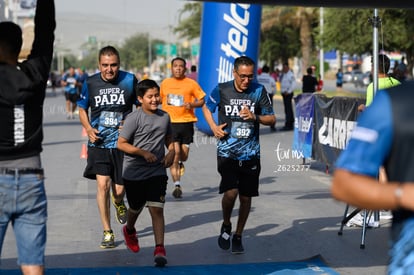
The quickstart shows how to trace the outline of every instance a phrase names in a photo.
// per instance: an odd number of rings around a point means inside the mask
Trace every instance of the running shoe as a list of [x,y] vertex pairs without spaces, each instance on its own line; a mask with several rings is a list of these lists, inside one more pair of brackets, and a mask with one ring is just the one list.
[[383,210],[381,211],[380,212],[380,219],[383,220],[392,220],[393,216],[392,212],[391,211]]
[[182,198],[182,192],[181,187],[180,185],[176,185],[172,193],[172,195],[175,197],[173,198],[179,199],[177,198]]
[[116,217],[117,221],[121,224],[125,224],[127,219],[127,209],[125,205],[123,199],[120,203],[116,203],[115,200],[113,193],[111,195],[111,200],[116,210]]
[[[346,224],[347,227],[363,227],[364,220],[364,216],[360,213],[357,213],[353,218],[349,220]],[[378,222],[374,220],[374,216],[373,214],[369,214],[368,217],[365,222],[367,227],[372,228],[377,228],[380,226]]]
[[155,266],[160,267],[164,267],[167,263],[166,252],[164,246],[156,246],[155,250],[154,251],[154,262]]
[[183,162],[180,161],[179,164],[179,168],[180,176],[183,176],[185,172],[185,168]]
[[130,250],[135,253],[139,252],[140,249],[137,236],[137,233],[134,227],[134,233],[129,234],[127,230],[127,226],[125,224],[122,231],[123,231],[124,239],[126,245],[129,249]]
[[233,235],[232,242],[232,254],[243,254],[244,252],[244,248],[242,244],[241,236],[237,235]]
[[227,225],[222,224],[220,232],[220,235],[218,239],[218,244],[220,248],[224,250],[228,250],[230,247],[230,241],[231,233],[232,227],[231,229],[231,224],[226,226]]
[[103,233],[103,237],[101,242],[100,247],[104,249],[109,248],[115,248],[114,235],[112,230],[105,230]]

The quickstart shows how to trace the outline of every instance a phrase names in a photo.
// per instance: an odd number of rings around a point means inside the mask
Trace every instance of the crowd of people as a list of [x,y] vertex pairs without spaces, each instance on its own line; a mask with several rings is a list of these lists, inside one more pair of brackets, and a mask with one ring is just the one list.
[[[230,218],[237,196],[241,205],[236,229],[231,242],[232,252],[238,254],[243,253],[242,234],[250,211],[252,197],[258,196],[260,163],[259,124],[274,126],[275,118],[269,94],[263,86],[254,81],[255,63],[248,56],[239,57],[234,61],[233,81],[218,85],[213,91],[214,99],[205,100],[205,93],[194,78],[187,77],[186,60],[178,56],[171,61],[171,77],[163,80],[160,86],[152,79],[138,80],[134,74],[120,70],[121,60],[118,50],[110,45],[100,49],[98,59],[99,72],[87,77],[83,71],[72,68],[62,77],[61,84],[64,88],[68,119],[72,119],[77,108],[80,122],[87,133],[88,141],[87,163],[83,173],[84,177],[96,181],[96,200],[103,233],[100,247],[106,249],[115,248],[115,236],[111,225],[110,204],[114,206],[116,220],[123,225],[123,235],[126,246],[135,253],[140,250],[135,224],[144,206],[148,207],[151,216],[154,235],[154,262],[156,266],[165,266],[167,261],[164,239],[165,225],[163,212],[168,179],[166,169],[169,168],[174,184],[173,197],[182,198],[181,177],[184,173],[184,163],[188,157],[194,133],[195,109],[201,107],[217,140],[218,171],[221,176],[220,191],[223,195],[222,204],[223,223],[217,244],[223,249],[230,249],[231,223]],[[2,90],[1,97],[10,100],[9,105],[2,105],[0,112],[7,118],[13,118],[10,113],[20,112],[28,117],[20,127],[25,129],[21,139],[13,141],[6,134],[15,132],[20,126],[4,132],[1,136],[0,191],[11,199],[17,207],[3,208],[0,215],[0,240],[1,248],[9,222],[13,224],[18,252],[18,262],[24,274],[44,274],[44,264],[46,237],[47,202],[40,156],[42,139],[42,109],[52,58],[55,26],[54,1],[40,1],[37,6],[35,18],[35,38],[32,51],[27,61],[18,64],[17,59],[22,43],[20,27],[13,23],[0,23],[0,53],[1,69],[11,77],[1,84],[15,87],[16,91]],[[8,185],[18,184],[20,190],[17,196],[8,192]],[[212,118],[212,113],[218,108],[220,113],[218,126]],[[223,112],[227,106],[238,112]],[[248,155],[241,148],[250,147]],[[35,206],[27,208],[28,202]],[[18,65],[21,69],[6,64]]]
[[[272,76],[268,65],[263,66],[258,76],[255,62],[249,56],[240,56],[233,61],[233,80],[217,84],[206,99],[206,94],[197,82],[196,66],[191,66],[191,74],[187,74],[187,61],[179,56],[171,60],[171,76],[160,83],[150,79],[138,80],[134,74],[121,70],[121,60],[118,50],[111,45],[100,49],[98,59],[99,71],[89,77],[83,69],[70,68],[61,81],[65,93],[67,118],[72,120],[78,107],[79,119],[88,136],[88,155],[83,177],[96,181],[96,200],[103,233],[100,247],[106,249],[115,248],[115,238],[110,220],[110,203],[114,206],[116,220],[123,225],[123,236],[127,248],[136,254],[140,249],[135,225],[143,209],[147,207],[151,217],[154,236],[154,264],[161,267],[167,264],[164,236],[165,230],[164,211],[169,169],[174,187],[172,194],[177,200],[183,197],[181,178],[184,173],[194,135],[195,109],[200,108],[217,142],[217,171],[220,176],[219,188],[222,220],[217,242],[220,248],[236,254],[245,253],[242,238],[252,205],[252,198],[259,195],[259,180],[261,169],[259,131],[261,124],[275,129],[276,119],[272,101],[279,82],[286,116],[284,131],[292,130],[294,122],[292,100],[296,80],[287,62],[283,66],[283,70]],[[18,57],[22,44],[22,33],[19,26],[10,22],[0,22],[0,68],[6,77],[1,79],[0,96],[3,103],[0,108],[0,114],[10,122],[0,136],[0,194],[11,203],[0,210],[0,251],[9,222],[13,225],[18,253],[18,262],[24,274],[44,274],[46,236],[47,202],[40,153],[42,149],[42,109],[53,54],[54,32],[56,26],[54,1],[38,1],[35,16],[35,37],[30,55],[26,61],[19,63]],[[413,83],[404,81],[405,75],[398,74],[399,80],[388,75],[390,64],[388,56],[379,55],[379,85],[381,90],[375,98],[372,86],[367,87],[367,103],[359,108],[362,112],[348,146],[340,156],[333,179],[332,193],[335,198],[362,208],[375,209],[392,209],[394,218],[389,273],[401,274],[412,270],[413,263],[405,260],[412,257],[414,244],[413,218],[414,173],[411,169],[414,133],[409,129],[413,119],[409,114],[413,99]],[[302,93],[313,93],[321,89],[322,83],[315,76],[315,68],[310,67],[302,80]],[[240,206],[234,231],[232,224],[232,213],[237,199]],[[378,174],[382,166],[387,176],[386,184],[378,184]],[[342,85],[339,69],[337,76],[337,88]],[[25,116],[25,120],[15,120],[16,115]],[[217,121],[212,115],[217,111]],[[407,69],[398,67],[401,72]]]

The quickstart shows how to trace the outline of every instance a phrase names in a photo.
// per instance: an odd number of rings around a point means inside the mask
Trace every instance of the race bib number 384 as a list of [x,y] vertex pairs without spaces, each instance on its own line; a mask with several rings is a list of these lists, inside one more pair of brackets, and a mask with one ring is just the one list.
[[118,127],[122,119],[122,113],[118,112],[116,112],[102,111],[99,120],[99,125],[106,127]]

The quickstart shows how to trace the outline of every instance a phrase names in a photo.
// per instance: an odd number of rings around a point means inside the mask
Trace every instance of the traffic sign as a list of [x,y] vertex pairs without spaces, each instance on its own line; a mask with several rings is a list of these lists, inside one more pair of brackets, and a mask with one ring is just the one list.
[[175,44],[167,44],[157,43],[159,44],[155,44],[155,48],[156,52],[157,55],[170,56],[176,56],[177,54],[177,45]]

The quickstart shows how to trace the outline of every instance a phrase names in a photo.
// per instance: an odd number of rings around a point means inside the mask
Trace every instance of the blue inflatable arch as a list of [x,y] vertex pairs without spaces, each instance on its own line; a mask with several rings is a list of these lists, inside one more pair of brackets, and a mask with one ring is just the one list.
[[[205,2],[203,10],[200,49],[200,55],[198,79],[199,84],[206,93],[206,99],[218,83],[226,82],[233,79],[233,63],[236,58],[243,55],[250,56],[257,64],[259,49],[261,13],[261,5],[251,4]],[[209,126],[204,118],[201,108],[196,108],[196,114],[198,121],[195,126],[205,134],[212,135],[212,133]],[[217,113],[212,115],[217,119]]]

